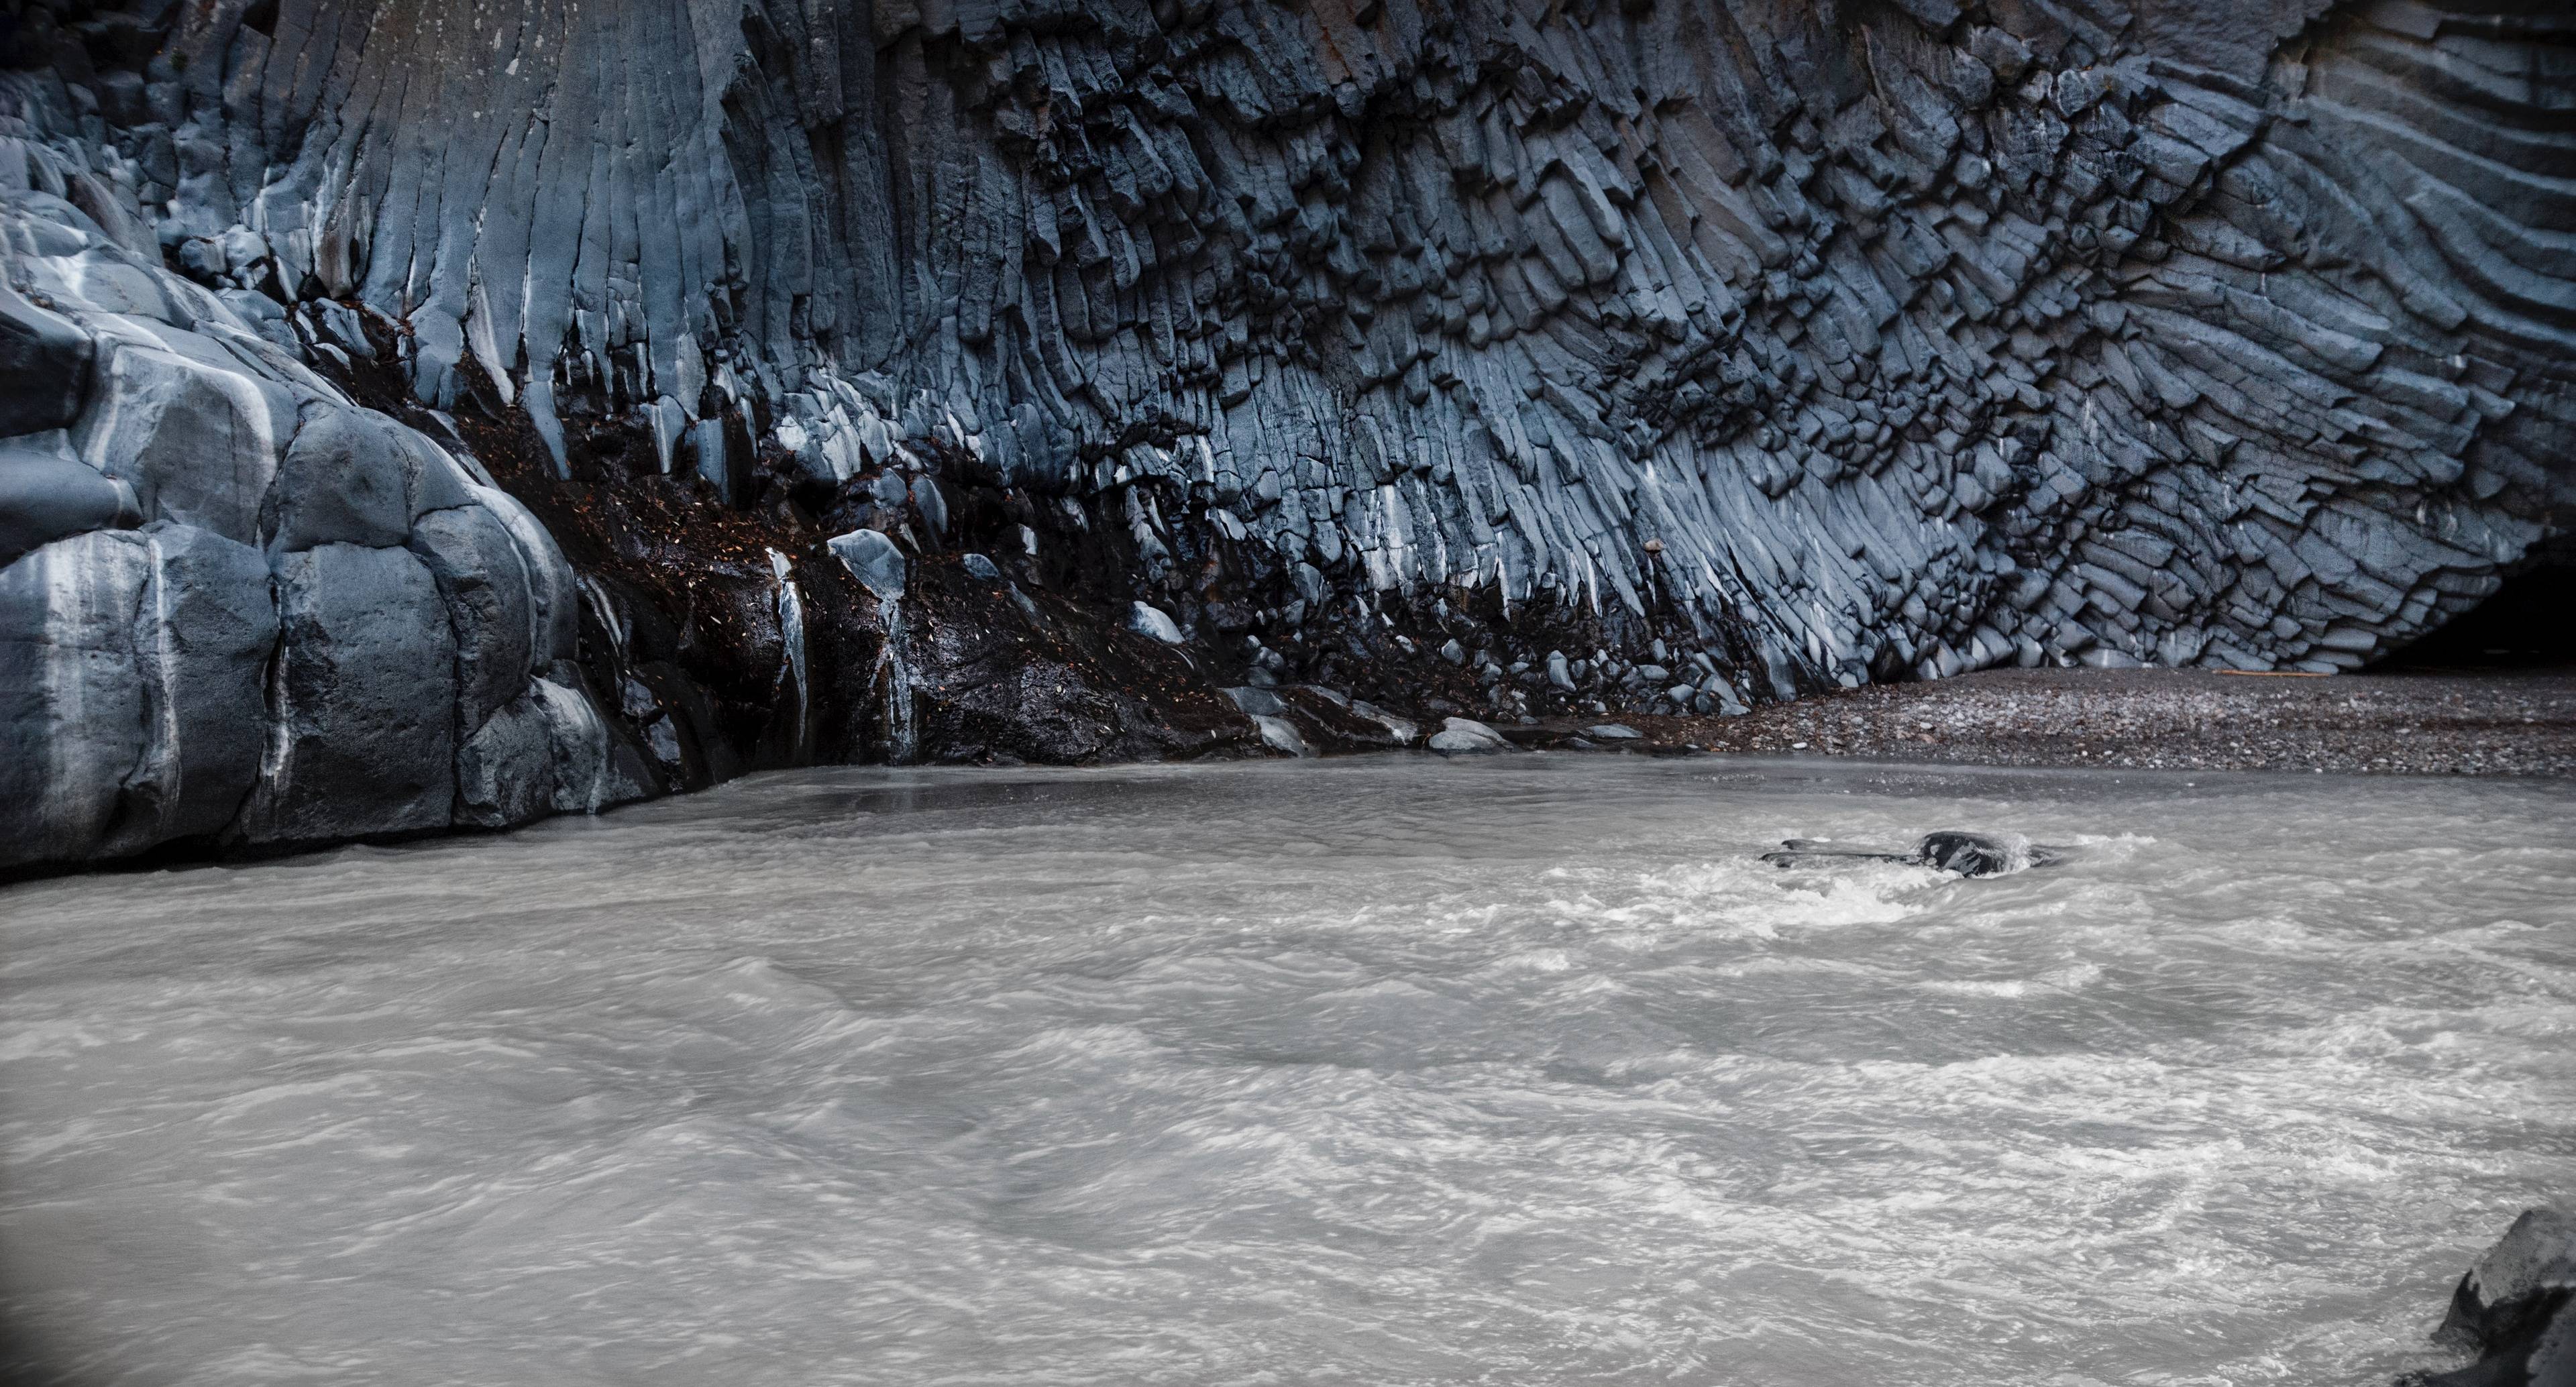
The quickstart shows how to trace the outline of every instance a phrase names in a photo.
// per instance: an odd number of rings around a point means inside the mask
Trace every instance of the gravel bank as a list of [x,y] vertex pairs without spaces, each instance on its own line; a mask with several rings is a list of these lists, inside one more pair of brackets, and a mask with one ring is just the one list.
[[[1722,719],[1625,717],[1654,751],[1697,746],[1719,752],[2017,766],[2316,771],[2345,773],[2576,776],[2576,670],[2374,673],[2302,678],[2165,670],[2010,670],[1987,671],[1939,682],[1873,686]],[[1579,734],[1578,722],[1520,731],[1515,740],[1557,740]]]

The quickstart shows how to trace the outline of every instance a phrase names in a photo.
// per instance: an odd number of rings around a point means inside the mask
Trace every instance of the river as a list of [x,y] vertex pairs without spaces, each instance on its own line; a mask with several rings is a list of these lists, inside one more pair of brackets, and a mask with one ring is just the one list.
[[[1541,754],[1451,764],[1416,758],[1067,771],[806,771],[505,835],[333,851],[261,864],[62,878],[0,889],[0,1298],[16,1354],[78,1382],[479,1384],[2127,1384],[2370,1383],[2415,1363],[2457,1276],[2523,1206],[2565,1197],[2576,1174],[2576,791],[2563,782],[1976,771]],[[1776,869],[1754,855],[1790,835],[1893,845],[1950,826],[2018,833],[2075,849],[2062,865],[1974,882],[1889,863]]]

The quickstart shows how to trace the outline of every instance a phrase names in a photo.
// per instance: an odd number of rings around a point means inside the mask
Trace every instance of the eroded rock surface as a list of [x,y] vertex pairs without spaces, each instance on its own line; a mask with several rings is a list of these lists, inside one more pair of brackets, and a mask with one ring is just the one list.
[[[2576,473],[2576,20],[2537,0],[2275,0],[2231,6],[2065,0],[1623,4],[741,0],[214,0],[24,6],[0,178],[21,225],[0,317],[0,433],[56,458],[0,485],[0,546],[50,547],[133,523],[184,525],[276,557],[347,546],[409,556],[449,615],[451,681],[416,697],[453,707],[451,817],[478,823],[813,758],[1096,757],[1312,750],[1334,716],[1256,711],[1224,690],[1313,688],[1417,718],[1725,712],[1820,689],[2017,662],[2349,670],[2466,610],[2563,539]],[[510,535],[540,624],[524,685],[492,525],[445,519],[424,447],[472,454],[524,510],[472,493]],[[568,700],[588,700],[604,736],[541,793],[494,771]],[[891,597],[856,577],[833,546],[863,532],[936,581]],[[93,541],[75,553],[112,592],[138,561]],[[289,660],[265,676],[271,726],[295,728]]]
[[[220,299],[118,244],[94,217],[60,195],[24,188],[0,194],[0,261],[7,269],[6,312],[53,367],[8,377],[23,406],[9,422],[38,425],[0,443],[0,585],[0,869],[128,855],[176,844],[261,848],[519,821],[559,808],[590,808],[644,791],[607,773],[608,729],[591,709],[569,636],[573,577],[546,534],[468,462],[311,372]],[[536,698],[562,711],[516,740],[493,735],[503,707]],[[14,142],[6,152],[41,174],[49,154]],[[590,779],[567,786],[563,764],[592,766]]]

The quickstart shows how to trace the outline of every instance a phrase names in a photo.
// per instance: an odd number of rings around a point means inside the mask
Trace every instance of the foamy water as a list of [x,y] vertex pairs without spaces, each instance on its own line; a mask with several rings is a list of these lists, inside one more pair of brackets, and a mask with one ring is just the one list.
[[[515,835],[213,869],[62,880],[0,890],[0,1276],[15,1349],[81,1382],[506,1384],[1243,1383],[2247,1384],[2372,1382],[2414,1363],[2457,1275],[2523,1206],[2568,1196],[2576,1152],[2576,791],[2531,783],[1883,771],[1559,756],[1062,772],[807,772]],[[1894,846],[1954,826],[2078,847],[2066,865],[1973,883],[1887,863],[1782,871],[1752,858],[1791,835]]]

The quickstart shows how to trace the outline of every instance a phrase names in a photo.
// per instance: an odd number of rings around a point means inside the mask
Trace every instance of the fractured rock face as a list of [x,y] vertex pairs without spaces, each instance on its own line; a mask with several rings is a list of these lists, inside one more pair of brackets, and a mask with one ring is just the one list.
[[[303,575],[338,545],[406,556],[449,617],[449,668],[414,683],[447,717],[454,818],[473,823],[800,758],[1168,754],[1315,741],[1348,713],[1246,712],[1217,690],[1336,686],[1431,713],[1726,711],[1819,688],[2015,662],[2351,669],[2466,610],[2562,535],[2576,506],[2575,20],[2544,3],[2111,0],[1090,4],[564,0],[219,0],[34,8],[28,71],[0,78],[0,196],[10,207],[0,325],[0,434],[43,465],[0,480],[0,541],[26,553],[144,521],[190,527]],[[491,457],[514,502],[430,435]]]
[[[551,5],[475,19],[472,55],[448,40],[466,5],[289,0],[258,30],[232,5],[187,8],[171,41],[191,62],[166,88],[195,138],[228,140],[231,175],[179,179],[177,229],[210,239],[226,272],[360,298],[409,326],[413,385],[441,406],[479,391],[524,405],[560,456],[564,400],[627,400],[662,455],[750,400],[811,485],[927,469],[1104,501],[1137,517],[1141,578],[1173,578],[1168,525],[1209,526],[1299,576],[1306,609],[1476,591],[1598,612],[1614,641],[1664,635],[1775,691],[2024,661],[2349,668],[2464,609],[2545,536],[2570,499],[2576,255],[2565,246],[2569,19],[2547,5],[2033,4],[1240,6],[924,9],[895,5]],[[224,94],[257,92],[264,123],[240,127]]]

